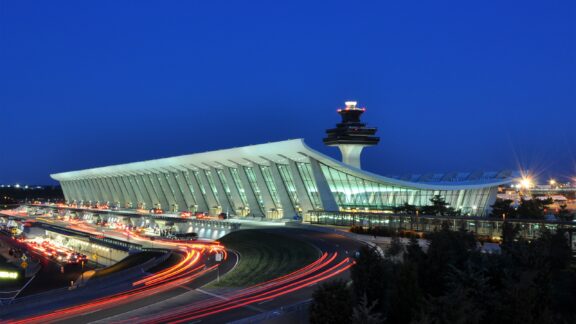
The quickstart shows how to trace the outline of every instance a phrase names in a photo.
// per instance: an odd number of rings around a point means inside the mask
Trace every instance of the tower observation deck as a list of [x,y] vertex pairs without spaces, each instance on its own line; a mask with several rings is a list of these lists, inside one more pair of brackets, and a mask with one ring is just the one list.
[[381,139],[375,135],[377,128],[371,127],[366,127],[366,124],[361,122],[360,118],[366,109],[357,107],[357,102],[353,101],[349,101],[345,103],[346,107],[342,109],[338,109],[338,112],[341,116],[342,122],[337,124],[335,128],[326,130],[327,136],[322,141],[329,146],[338,146],[341,152],[343,162],[353,167],[360,168],[361,164],[360,156],[364,147],[377,145]]

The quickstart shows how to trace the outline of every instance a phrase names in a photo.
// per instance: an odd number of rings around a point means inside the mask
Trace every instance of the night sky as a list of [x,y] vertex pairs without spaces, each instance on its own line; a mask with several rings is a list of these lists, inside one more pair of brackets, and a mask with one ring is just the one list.
[[339,158],[339,150],[321,145],[325,130],[339,121],[336,111],[347,100],[357,100],[366,110],[364,121],[379,128],[380,146],[365,150],[363,168],[388,175],[416,173],[530,168],[545,178],[576,175],[576,2],[568,1],[281,1],[0,1],[0,183],[48,184],[52,173],[302,137],[312,147]]

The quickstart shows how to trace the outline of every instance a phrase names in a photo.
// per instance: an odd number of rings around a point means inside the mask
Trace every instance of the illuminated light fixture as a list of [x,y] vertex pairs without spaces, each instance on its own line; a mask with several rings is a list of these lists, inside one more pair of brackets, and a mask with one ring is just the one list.
[[555,183],[557,183],[555,179],[550,179],[549,182],[550,185],[553,186],[557,184]]
[[18,279],[18,272],[0,271],[0,279]]
[[520,186],[523,188],[528,189],[532,187],[533,185],[533,180],[529,177],[524,177],[520,182]]

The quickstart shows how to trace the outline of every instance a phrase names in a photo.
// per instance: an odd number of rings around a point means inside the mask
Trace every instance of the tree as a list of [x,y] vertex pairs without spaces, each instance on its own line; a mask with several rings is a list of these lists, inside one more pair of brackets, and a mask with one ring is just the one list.
[[574,219],[574,215],[571,211],[567,209],[567,205],[565,204],[561,204],[563,205],[560,205],[557,215],[558,219],[562,220],[563,221],[573,221]]
[[340,324],[349,324],[352,313],[352,308],[353,300],[352,295],[345,281],[341,280],[336,280],[321,285],[313,292],[313,301],[310,307],[310,323],[315,324],[333,323]]
[[404,261],[407,262],[412,262],[418,264],[419,264],[424,260],[426,256],[421,247],[417,238],[415,237],[410,237],[408,245],[406,247],[406,252],[404,256]]
[[454,213],[457,212],[453,209],[450,209],[449,205],[445,200],[444,198],[439,195],[435,195],[430,199],[431,205],[423,206],[422,209],[422,213],[428,215],[441,215],[443,216],[450,212],[450,213]]
[[365,294],[361,299],[359,303],[354,307],[352,317],[352,323],[359,324],[379,324],[384,321],[380,313],[375,312],[375,308],[377,303],[374,301],[371,303],[368,302],[368,299]]
[[398,206],[394,208],[394,211],[397,213],[404,213],[409,215],[413,215],[416,214],[417,208],[415,205],[412,205],[407,202],[406,202],[402,205]]
[[543,200],[535,198],[533,199],[522,199],[519,207],[518,208],[517,213],[519,218],[530,219],[543,219],[545,215],[545,211],[547,206],[554,202],[550,198]]
[[401,264],[397,272],[396,272],[394,288],[391,293],[390,302],[390,308],[387,318],[387,323],[396,323],[400,324],[405,323],[410,323],[414,317],[415,314],[418,313],[421,307],[424,296],[419,284],[419,268],[417,263],[406,261]]
[[446,274],[454,267],[461,268],[473,254],[478,253],[477,248],[477,242],[473,234],[464,230],[454,231],[449,230],[447,226],[443,226],[442,230],[428,235],[430,241],[427,253],[427,256],[424,268],[422,283],[428,293],[434,296],[442,294],[446,289]]
[[491,207],[492,211],[491,209],[490,217],[495,218],[503,219],[508,218],[516,218],[517,214],[516,210],[514,209],[512,205],[513,201],[508,199],[504,200],[500,199],[497,199]]
[[398,256],[404,251],[404,247],[402,244],[398,235],[393,235],[391,239],[391,243],[389,247],[387,248],[386,253],[389,256],[394,257]]
[[388,301],[391,287],[393,286],[395,264],[383,258],[374,247],[364,246],[360,249],[355,266],[351,268],[351,275],[355,300],[359,301],[365,294],[369,303],[375,302],[377,311],[386,316],[388,309]]

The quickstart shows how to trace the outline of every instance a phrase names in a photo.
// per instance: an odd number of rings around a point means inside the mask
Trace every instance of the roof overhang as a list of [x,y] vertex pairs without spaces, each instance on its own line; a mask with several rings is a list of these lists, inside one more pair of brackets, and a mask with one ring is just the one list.
[[239,166],[268,165],[272,162],[282,164],[288,164],[288,159],[300,162],[307,162],[310,157],[328,166],[364,179],[406,188],[436,190],[451,190],[478,189],[508,184],[514,181],[513,177],[502,176],[491,179],[486,179],[448,183],[424,183],[408,181],[386,177],[350,166],[308,147],[301,138],[290,140],[206,152],[180,156],[117,165],[53,174],[52,178],[59,181],[132,174],[143,174],[165,170],[189,170],[208,169],[212,167],[217,168],[224,166],[233,167]]

